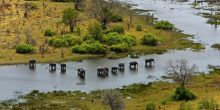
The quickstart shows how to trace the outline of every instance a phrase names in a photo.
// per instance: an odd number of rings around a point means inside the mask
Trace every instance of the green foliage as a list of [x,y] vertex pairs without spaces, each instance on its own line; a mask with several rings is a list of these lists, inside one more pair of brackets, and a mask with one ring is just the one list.
[[106,46],[97,41],[95,42],[90,44],[88,43],[82,43],[81,45],[77,45],[72,47],[72,51],[73,53],[88,54],[105,54],[107,51],[108,50]]
[[97,40],[101,41],[102,39],[102,30],[103,32],[101,24],[99,22],[95,21],[93,23],[89,25],[88,29],[89,35],[90,35],[96,40]]
[[198,109],[201,110],[217,110],[218,109],[218,105],[215,100],[211,99],[212,100],[205,99],[201,100],[198,104]]
[[173,100],[178,101],[183,101],[186,100],[184,101],[192,100],[196,99],[196,97],[192,92],[187,89],[183,87],[177,87],[175,92],[173,96],[172,97]]
[[145,110],[156,110],[156,105],[154,103],[150,102],[151,103],[147,103]]
[[124,34],[124,27],[119,25],[116,25],[114,26],[108,30],[107,29],[106,33],[117,32],[117,33]]
[[56,32],[51,30],[52,29],[48,29],[44,31],[44,35],[47,36],[52,36],[56,35]]
[[111,46],[110,49],[112,51],[118,52],[119,53],[128,52],[130,49],[128,44],[126,43],[119,43],[121,44],[116,44]]
[[160,21],[155,24],[155,28],[158,29],[172,30],[174,27],[174,25],[168,21],[162,21],[164,20]]
[[137,44],[136,41],[135,37],[133,36],[126,35],[120,34],[116,32],[111,32],[113,33],[109,33],[103,36],[103,42],[108,45],[110,46],[116,44],[123,43],[127,43],[129,47],[133,46]]
[[156,46],[158,42],[158,41],[155,37],[155,35],[148,33],[149,34],[145,34],[142,39],[143,40],[141,40],[143,45]]
[[16,53],[26,54],[29,53],[33,53],[34,51],[34,50],[33,46],[25,44],[19,44],[16,48]]
[[113,22],[123,22],[123,17],[119,15],[111,15],[110,17],[110,21]]
[[63,11],[63,15],[62,22],[68,25],[69,24],[78,17],[78,13],[79,15],[78,11],[70,8],[68,8]]
[[136,31],[142,31],[142,26],[141,25],[137,25],[136,27]]
[[74,46],[80,44],[81,44],[82,40],[80,37],[76,36],[66,35],[67,36],[62,36],[55,38],[50,39],[49,41],[49,45],[57,48],[62,47],[69,47]]

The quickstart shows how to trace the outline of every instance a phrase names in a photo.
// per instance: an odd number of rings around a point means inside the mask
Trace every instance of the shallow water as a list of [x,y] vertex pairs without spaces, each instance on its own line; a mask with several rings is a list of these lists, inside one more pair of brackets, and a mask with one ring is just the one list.
[[[211,44],[220,42],[220,28],[216,28],[212,26],[205,23],[207,19],[201,17],[195,14],[204,10],[195,10],[191,8],[191,1],[182,3],[170,1],[148,0],[121,0],[125,2],[139,5],[134,8],[151,10],[155,10],[157,11],[153,14],[160,19],[168,20],[175,24],[178,29],[184,30],[184,33],[195,35],[195,41],[200,42],[206,45],[206,50],[199,52],[192,52],[189,48],[188,50],[174,51],[170,51],[164,54],[160,55],[155,55],[157,54],[143,56],[138,59],[124,58],[115,60],[102,58],[98,59],[85,60],[81,62],[67,62],[67,71],[64,75],[60,73],[60,68],[54,73],[49,72],[47,64],[37,64],[36,70],[29,70],[28,65],[0,66],[0,99],[6,99],[13,98],[17,95],[27,93],[33,90],[47,91],[58,90],[77,90],[88,91],[100,89],[115,88],[121,87],[124,85],[128,85],[134,83],[146,83],[160,79],[161,76],[165,75],[167,62],[170,60],[173,60],[183,58],[187,59],[190,63],[197,64],[199,71],[208,72],[207,65],[220,65],[220,51],[210,48]],[[100,66],[109,66],[107,67],[117,66],[120,62],[126,63],[126,67],[125,72],[121,73],[120,72],[116,75],[111,74],[106,78],[101,78],[97,77],[96,68]],[[156,61],[154,68],[145,68],[144,60],[148,58],[154,58]],[[80,79],[77,75],[77,68],[81,68],[81,67],[86,69],[86,77],[84,81]],[[130,61],[138,61],[139,67],[137,71],[131,71],[127,68]]]

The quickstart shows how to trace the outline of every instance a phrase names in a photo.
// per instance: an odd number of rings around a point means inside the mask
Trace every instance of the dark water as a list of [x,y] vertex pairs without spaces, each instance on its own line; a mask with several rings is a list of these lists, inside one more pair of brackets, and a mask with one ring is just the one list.
[[[139,5],[133,8],[145,9],[149,10],[150,8],[157,11],[153,14],[160,19],[168,20],[175,24],[178,29],[184,30],[185,33],[195,35],[195,41],[200,42],[206,45],[206,50],[199,52],[192,52],[190,49],[182,51],[170,51],[164,54],[160,55],[151,55],[143,56],[138,59],[134,59],[126,58],[114,60],[102,58],[99,59],[85,60],[81,62],[67,62],[67,73],[63,74],[60,73],[60,68],[54,73],[50,73],[48,69],[48,65],[42,64],[38,64],[36,71],[29,70],[28,65],[6,66],[0,66],[0,99],[6,99],[13,98],[17,95],[27,93],[33,90],[47,91],[58,90],[77,90],[88,91],[100,89],[115,88],[120,87],[134,83],[146,83],[160,79],[161,76],[165,75],[167,62],[170,60],[173,60],[183,58],[187,59],[189,62],[197,65],[200,71],[208,72],[207,65],[220,65],[220,51],[210,48],[211,44],[220,42],[220,28],[216,28],[213,26],[206,24],[206,19],[201,17],[197,15],[198,12],[202,12],[204,10],[195,10],[191,8],[190,1],[188,2],[181,3],[170,1],[148,0],[121,0],[131,4],[135,4]],[[116,66],[121,62],[126,63],[126,67],[125,72],[114,75],[110,74],[108,78],[98,78],[97,75],[96,68],[100,66],[105,66],[109,67]],[[156,61],[154,68],[145,68],[144,60],[148,58],[154,58]],[[81,67],[86,69],[86,77],[84,81],[80,79],[77,75],[76,69]],[[139,67],[137,71],[130,71],[128,68],[128,63],[132,61],[139,61]]]

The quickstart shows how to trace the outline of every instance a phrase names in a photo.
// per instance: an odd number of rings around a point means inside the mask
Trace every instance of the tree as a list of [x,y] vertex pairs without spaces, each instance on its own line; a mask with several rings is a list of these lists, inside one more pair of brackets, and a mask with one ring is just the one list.
[[101,22],[103,30],[104,29],[106,29],[109,22],[110,22],[110,18],[112,15],[112,9],[114,5],[115,1],[116,0],[108,0],[108,2],[107,2],[103,0],[91,0],[92,7],[89,8],[90,11],[88,12],[93,15],[92,16],[100,22]]
[[101,41],[102,39],[102,31],[101,24],[99,22],[95,21],[89,25],[88,30],[90,36],[91,34],[92,38],[95,38],[93,39],[97,40]]
[[124,108],[124,104],[123,99],[120,93],[121,92],[115,91],[109,91],[111,90],[104,92],[102,96],[102,98],[104,102],[104,104],[108,105],[109,107],[110,105],[111,110],[123,110]]
[[196,71],[197,68],[195,64],[191,66],[188,63],[186,59],[181,59],[179,60],[173,61],[169,61],[168,66],[168,73],[169,77],[175,81],[175,82],[179,83],[181,87],[185,88],[185,86],[194,75],[196,75],[197,72]]
[[78,16],[78,14],[79,14],[77,10],[72,9],[68,8],[69,9],[65,9],[63,13],[63,17],[62,22],[66,24],[67,25],[69,25],[69,28],[72,33],[74,29],[75,28]]

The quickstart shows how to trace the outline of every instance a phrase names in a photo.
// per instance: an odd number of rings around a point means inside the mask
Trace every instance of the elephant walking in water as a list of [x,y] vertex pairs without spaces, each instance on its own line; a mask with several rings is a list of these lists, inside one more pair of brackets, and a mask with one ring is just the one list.
[[130,64],[129,67],[131,70],[136,70],[138,67],[138,62],[135,61],[133,62],[128,63]]
[[106,67],[98,67],[97,71],[97,75],[100,77],[104,77],[108,76],[109,69]]
[[79,68],[78,71],[78,76],[83,79],[85,79],[85,70],[83,68]]

